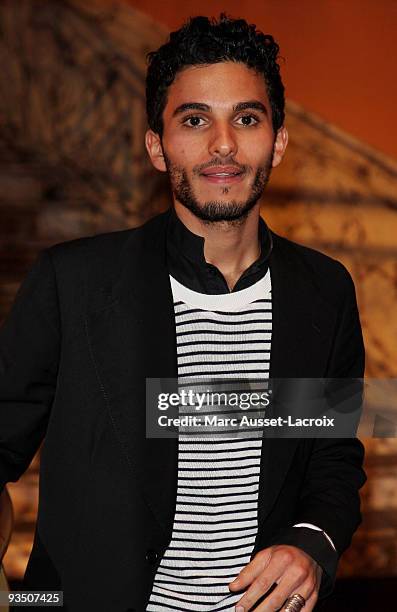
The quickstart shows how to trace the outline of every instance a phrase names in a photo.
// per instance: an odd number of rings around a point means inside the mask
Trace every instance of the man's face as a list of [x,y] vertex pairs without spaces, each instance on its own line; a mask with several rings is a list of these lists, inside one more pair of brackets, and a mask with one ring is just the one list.
[[162,139],[149,130],[146,139],[146,144],[153,163],[159,170],[168,170],[174,199],[205,221],[228,221],[242,219],[255,204],[263,192],[272,168],[280,162],[287,142],[287,135],[284,127],[274,135],[270,105],[263,76],[259,75],[242,63],[225,62],[211,65],[189,67],[179,72],[168,90],[167,102],[163,115],[164,129]]

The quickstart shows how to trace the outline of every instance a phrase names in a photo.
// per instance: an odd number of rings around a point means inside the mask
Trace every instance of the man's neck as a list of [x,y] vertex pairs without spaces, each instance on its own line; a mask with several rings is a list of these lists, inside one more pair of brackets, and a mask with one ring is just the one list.
[[175,211],[180,220],[191,232],[204,238],[204,255],[207,262],[217,267],[223,275],[231,291],[241,275],[252,263],[258,259],[261,250],[258,235],[259,213],[259,203],[257,203],[244,219],[238,222],[221,222],[207,223],[198,218],[189,210],[178,202],[175,202]]

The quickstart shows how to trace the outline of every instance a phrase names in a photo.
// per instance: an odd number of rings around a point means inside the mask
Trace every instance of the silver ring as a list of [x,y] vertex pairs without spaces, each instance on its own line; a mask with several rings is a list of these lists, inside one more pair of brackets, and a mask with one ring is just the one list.
[[284,605],[283,612],[298,612],[305,606],[306,600],[300,594],[296,593],[289,597],[286,601]]

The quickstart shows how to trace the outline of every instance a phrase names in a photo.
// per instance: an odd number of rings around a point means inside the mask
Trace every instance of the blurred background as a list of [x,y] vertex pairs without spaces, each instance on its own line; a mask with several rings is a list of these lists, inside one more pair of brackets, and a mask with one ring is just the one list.
[[[281,67],[288,100],[286,122],[291,140],[283,163],[273,173],[262,203],[262,215],[274,231],[340,259],[349,269],[355,282],[367,352],[367,378],[397,378],[397,138],[396,117],[397,1],[387,0],[254,0],[243,6],[237,2],[171,0],[167,3],[151,0],[1,0],[0,13],[0,321],[6,316],[18,287],[39,250],[62,240],[136,226],[168,207],[170,198],[165,177],[152,169],[144,148],[146,121],[144,106],[145,55],[164,41],[170,29],[177,29],[188,16],[200,14],[218,16],[221,10],[254,23],[264,32],[273,34],[280,45]],[[327,603],[326,610],[394,610],[397,585],[397,438],[381,436],[365,439],[368,481],[362,490],[363,521],[340,565],[335,593]],[[8,486],[15,510],[15,527],[3,565],[12,585],[17,585],[23,575],[30,552],[37,509],[39,452],[24,477]]]

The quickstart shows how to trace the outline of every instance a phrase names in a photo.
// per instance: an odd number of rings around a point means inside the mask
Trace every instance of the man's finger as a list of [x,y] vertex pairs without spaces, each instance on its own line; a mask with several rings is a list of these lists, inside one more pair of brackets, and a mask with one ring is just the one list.
[[257,553],[252,561],[245,566],[240,572],[238,576],[229,585],[229,589],[235,591],[241,590],[250,585],[261,572],[263,572],[268,565],[272,554],[272,547],[264,549]]
[[236,604],[236,610],[239,612],[244,612],[250,610],[269,590],[277,581],[283,570],[279,570],[259,574],[244,594],[242,598]]
[[318,594],[321,582],[322,572],[322,568],[319,566],[317,566],[316,571],[316,584],[315,588],[310,596],[306,601],[304,608],[303,607],[302,612],[312,612],[318,600]]
[[[305,599],[306,603],[301,612],[309,612],[307,606],[308,602],[313,600],[313,595],[316,595],[316,591],[315,586],[312,580],[306,580],[305,582],[291,589],[286,583],[283,585],[280,580],[280,583],[275,590],[254,610],[257,612],[272,612],[284,608],[284,604],[288,598],[294,594],[300,594]],[[244,608],[244,610],[248,610],[250,608]]]
[[302,612],[312,612],[317,602],[318,598],[318,591],[314,590],[310,596],[306,601],[305,605],[302,609]]

